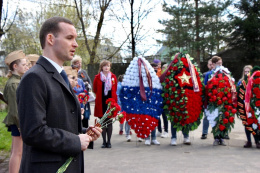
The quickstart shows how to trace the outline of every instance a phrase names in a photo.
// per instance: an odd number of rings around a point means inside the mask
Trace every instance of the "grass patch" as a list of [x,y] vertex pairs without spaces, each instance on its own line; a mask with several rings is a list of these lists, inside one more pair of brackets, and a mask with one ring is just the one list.
[[11,149],[11,145],[12,141],[11,132],[8,132],[6,127],[4,123],[2,123],[2,122],[6,116],[7,114],[7,112],[5,111],[0,111],[0,142],[1,140],[0,145],[0,151],[7,152],[9,152]]

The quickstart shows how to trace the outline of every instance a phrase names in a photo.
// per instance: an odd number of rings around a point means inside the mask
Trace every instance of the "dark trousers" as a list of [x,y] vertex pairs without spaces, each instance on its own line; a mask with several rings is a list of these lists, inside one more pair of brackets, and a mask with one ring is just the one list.
[[[168,133],[168,122],[166,114],[163,112],[162,115],[164,127],[164,131]],[[159,117],[158,126],[158,130],[161,134],[162,132],[161,120]]]
[[220,135],[216,135],[218,136],[214,136],[214,139],[223,139],[224,137]]
[[[109,118],[108,118],[104,121],[105,123],[105,127],[102,128],[102,134],[103,142],[104,146],[106,144],[111,144],[111,139],[113,128],[112,120],[113,122],[113,120]],[[107,136],[107,140],[106,138]]]
[[[245,131],[248,142],[251,142],[251,132],[245,128]],[[259,143],[260,138],[259,140],[260,136],[257,134],[255,135],[253,135],[253,136],[255,140],[256,145],[258,143]]]

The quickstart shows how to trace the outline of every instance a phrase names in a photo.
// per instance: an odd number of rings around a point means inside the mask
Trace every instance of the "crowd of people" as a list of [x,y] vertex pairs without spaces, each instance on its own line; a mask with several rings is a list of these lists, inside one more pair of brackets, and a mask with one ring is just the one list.
[[[120,101],[120,93],[122,90],[122,83],[124,80],[124,74],[119,75],[118,78],[111,71],[112,62],[105,60],[101,60],[98,73],[93,80],[93,84],[88,74],[82,67],[82,57],[75,55],[75,50],[78,46],[76,39],[77,35],[76,30],[71,21],[65,18],[59,17],[54,17],[45,21],[41,28],[40,35],[40,40],[43,53],[42,56],[34,54],[25,55],[22,50],[12,52],[6,56],[5,63],[9,68],[8,79],[3,92],[5,102],[8,104],[8,112],[4,122],[11,133],[12,137],[12,148],[8,172],[53,172],[58,170],[70,155],[74,157],[73,161],[67,169],[68,172],[84,172],[84,160],[82,152],[89,148],[93,148],[93,142],[102,135],[103,141],[101,148],[112,148],[112,139],[113,125],[110,119],[105,120],[106,124],[102,129],[97,127],[89,127],[89,122],[91,114],[90,103],[79,103],[78,98],[79,95],[84,96],[93,91],[96,97],[95,101],[94,116],[101,119],[107,109],[106,99],[113,98],[122,107],[123,102]],[[138,138],[139,143],[145,140],[145,145],[161,145],[156,137],[166,138],[170,137],[168,117],[163,110],[158,122],[158,127],[151,131],[150,135],[145,138]],[[203,73],[204,84],[206,87],[215,69],[222,66],[222,58],[215,56],[208,61],[208,67],[209,71]],[[125,134],[127,143],[131,141],[132,130],[127,120],[124,124],[120,124],[119,136]],[[168,67],[168,64],[162,65],[160,60],[156,59],[150,64],[159,78]],[[206,107],[204,107],[203,129],[201,139],[206,139],[208,134],[209,122],[207,115]],[[177,146],[177,130],[170,121],[171,137],[170,145]],[[248,65],[244,67],[242,77],[237,84],[238,88],[243,85],[244,78],[250,74],[252,66]],[[229,139],[230,136],[214,135],[214,141],[213,145],[226,145],[224,139]],[[251,131],[245,128],[246,135],[248,140],[244,147],[248,148],[252,147],[251,136],[250,138]],[[184,139],[183,143],[187,145],[191,144],[189,134],[182,129]],[[88,128],[93,129],[94,135],[90,136],[86,134]],[[259,138],[255,137],[256,147],[260,149]],[[70,61],[71,66],[63,66],[65,61]]]

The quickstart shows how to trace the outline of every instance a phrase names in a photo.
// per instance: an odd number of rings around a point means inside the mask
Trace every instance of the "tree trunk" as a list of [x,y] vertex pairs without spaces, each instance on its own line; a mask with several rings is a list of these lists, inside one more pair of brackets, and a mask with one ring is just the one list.
[[95,34],[94,41],[94,46],[93,44],[92,50],[90,56],[90,64],[93,64],[94,62],[94,60],[96,56],[96,52],[99,40],[101,30],[104,19],[104,14],[108,6],[104,5],[101,8],[101,12],[99,20],[97,27],[96,36]]
[[1,20],[2,22],[2,12],[3,4],[3,0],[1,0],[0,3],[1,3],[0,6],[0,39],[4,33],[3,30]]
[[195,23],[196,27],[196,50],[197,54],[196,61],[198,64],[199,67],[200,65],[200,49],[199,40],[200,42],[199,33],[199,16],[198,12],[199,14],[198,9],[198,0],[195,0],[195,4],[196,12],[195,11],[196,21]]
[[134,0],[130,0],[131,12],[131,38],[132,52],[132,58],[136,57],[135,56],[135,43],[134,32],[133,19],[134,15],[133,12],[133,8]]

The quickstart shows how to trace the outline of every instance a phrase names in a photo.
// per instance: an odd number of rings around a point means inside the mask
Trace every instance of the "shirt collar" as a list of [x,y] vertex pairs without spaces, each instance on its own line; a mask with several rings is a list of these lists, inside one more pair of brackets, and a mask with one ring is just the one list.
[[43,57],[51,63],[55,68],[58,72],[58,73],[62,73],[61,72],[63,69],[63,67],[59,66],[57,63],[50,59],[44,56]]

